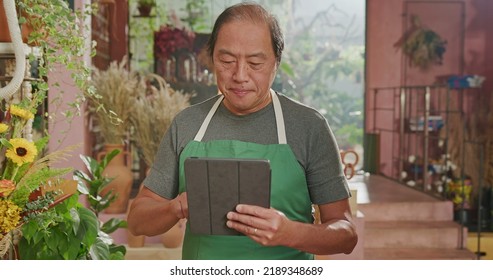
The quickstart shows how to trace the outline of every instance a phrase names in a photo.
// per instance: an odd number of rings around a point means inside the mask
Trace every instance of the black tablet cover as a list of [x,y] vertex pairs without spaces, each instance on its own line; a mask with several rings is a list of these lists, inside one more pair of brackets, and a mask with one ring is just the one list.
[[185,178],[189,212],[190,229],[192,233],[198,234],[221,235],[240,235],[242,234],[226,226],[226,214],[230,211],[234,211],[236,204],[245,204],[256,205],[268,208],[270,207],[270,191],[271,173],[269,161],[264,159],[247,159],[213,158],[190,157],[186,159],[184,164],[185,172]]

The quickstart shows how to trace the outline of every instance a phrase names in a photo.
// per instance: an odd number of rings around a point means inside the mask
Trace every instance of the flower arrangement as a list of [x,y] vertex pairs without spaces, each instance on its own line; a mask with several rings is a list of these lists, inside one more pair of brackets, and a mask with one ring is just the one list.
[[460,208],[469,209],[471,206],[471,196],[473,188],[471,177],[467,176],[466,177],[463,182],[459,179],[448,182],[446,190],[447,197],[453,202],[455,210],[462,209]]
[[159,30],[154,32],[154,53],[156,59],[164,60],[169,58],[176,52],[184,49],[189,51],[193,51],[193,44],[195,37],[194,33],[183,28],[179,28],[168,25],[163,25]]
[[[100,190],[113,179],[103,177],[102,171],[119,151],[113,151],[104,157],[100,163],[90,157],[80,156],[90,172],[74,171],[76,180],[66,180],[62,177],[71,172],[74,168],[52,168],[52,163],[65,158],[75,145],[44,155],[43,150],[48,142],[48,136],[31,142],[29,132],[30,123],[34,117],[34,108],[40,103],[24,100],[7,106],[0,125],[0,149],[2,157],[0,168],[0,259],[108,259],[123,259],[126,252],[125,246],[114,244],[109,234],[119,228],[126,226],[126,222],[118,219],[112,219],[102,224],[96,213],[109,206],[113,199],[111,195],[101,195]],[[88,209],[79,202],[79,194],[86,194],[97,201]]]
[[48,142],[48,137],[44,137],[36,141],[31,141],[30,128],[34,115],[35,109],[39,103],[39,99],[32,100],[24,99],[18,103],[7,105],[2,114],[3,119],[0,124],[0,151],[1,155],[0,168],[0,259],[4,256],[11,245],[13,235],[18,235],[23,224],[35,218],[41,213],[46,211],[61,199],[62,192],[55,187],[51,191],[43,192],[41,186],[50,185],[56,186],[61,182],[62,176],[70,172],[72,168],[50,168],[50,163],[64,158],[67,153],[72,147],[39,157]]
[[[133,134],[135,142],[146,164],[149,166],[153,163],[158,147],[164,134],[169,127],[175,115],[183,109],[189,106],[191,95],[178,91],[173,90],[162,77],[154,74],[149,74],[146,78],[149,82],[148,92],[141,92],[140,96],[136,99],[135,104],[131,119],[135,130]],[[154,81],[158,86],[153,85]]]

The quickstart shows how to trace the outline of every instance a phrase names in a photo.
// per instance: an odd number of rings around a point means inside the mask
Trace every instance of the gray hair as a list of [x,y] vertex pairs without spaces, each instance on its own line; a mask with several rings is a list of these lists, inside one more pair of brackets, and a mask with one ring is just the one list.
[[284,48],[284,38],[277,19],[260,5],[256,3],[246,3],[244,2],[228,7],[220,14],[215,23],[210,37],[207,43],[207,51],[211,62],[213,59],[213,54],[219,31],[224,24],[234,21],[247,20],[257,23],[265,23],[269,28],[271,36],[272,45],[277,64],[278,66],[281,61],[282,52]]

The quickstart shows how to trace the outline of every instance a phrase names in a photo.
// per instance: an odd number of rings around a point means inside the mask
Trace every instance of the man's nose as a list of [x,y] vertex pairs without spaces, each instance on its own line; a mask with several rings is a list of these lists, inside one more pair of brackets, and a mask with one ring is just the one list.
[[248,80],[248,64],[245,62],[241,62],[241,61],[237,63],[235,68],[234,69],[233,77],[235,81],[239,82],[243,82],[247,80]]

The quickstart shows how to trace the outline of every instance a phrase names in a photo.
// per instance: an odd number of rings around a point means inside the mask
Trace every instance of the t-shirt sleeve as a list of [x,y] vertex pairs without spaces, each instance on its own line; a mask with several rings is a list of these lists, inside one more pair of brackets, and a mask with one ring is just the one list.
[[315,130],[310,133],[307,155],[307,164],[305,169],[308,187],[311,199],[314,204],[324,204],[348,198],[350,195],[348,184],[343,172],[339,149],[335,137],[326,120],[322,115],[318,115],[319,120],[314,123],[312,128]]
[[178,193],[178,160],[179,154],[177,150],[177,127],[176,120],[174,120],[165,134],[160,144],[156,154],[154,163],[152,165],[146,178],[144,179],[143,184],[152,191],[161,196],[168,199],[172,199],[176,197]]

